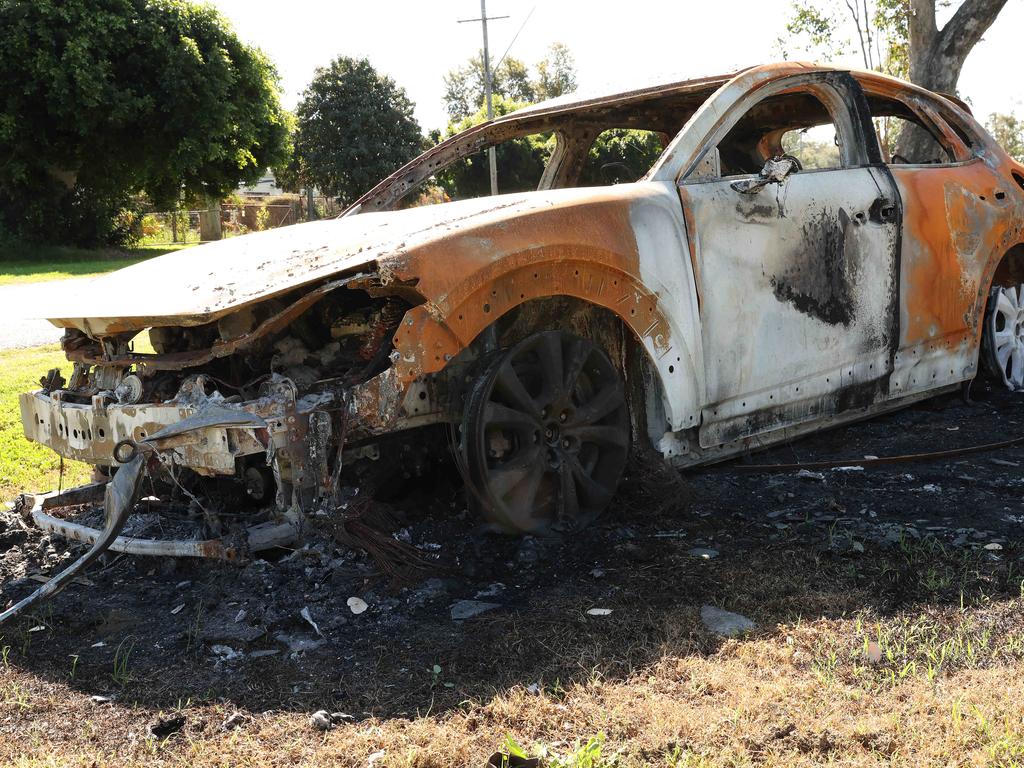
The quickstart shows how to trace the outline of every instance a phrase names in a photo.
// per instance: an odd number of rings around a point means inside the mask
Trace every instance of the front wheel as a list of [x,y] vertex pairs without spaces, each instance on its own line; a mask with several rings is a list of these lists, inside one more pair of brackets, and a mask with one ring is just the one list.
[[560,331],[545,331],[531,335],[498,355],[474,384],[466,402],[461,428],[460,451],[469,494],[477,501],[485,517],[507,531],[541,533],[572,531],[587,525],[608,506],[622,476],[629,452],[630,424],[622,376],[607,354],[592,342]]
[[990,294],[983,332],[983,352],[986,364],[990,371],[1010,389],[1016,391],[1024,390],[1024,286],[994,286]]

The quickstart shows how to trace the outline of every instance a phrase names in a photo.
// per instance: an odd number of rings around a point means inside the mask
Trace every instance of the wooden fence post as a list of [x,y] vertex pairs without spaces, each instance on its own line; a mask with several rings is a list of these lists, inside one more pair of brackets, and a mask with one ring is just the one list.
[[221,219],[221,205],[220,200],[211,198],[208,201],[208,206],[206,210],[200,212],[200,237],[201,241],[220,240],[222,236]]

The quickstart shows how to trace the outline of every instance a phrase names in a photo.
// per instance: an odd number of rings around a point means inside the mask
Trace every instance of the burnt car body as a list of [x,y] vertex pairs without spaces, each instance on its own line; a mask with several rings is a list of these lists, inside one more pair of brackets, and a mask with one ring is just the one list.
[[[417,461],[411,448],[432,425],[445,425],[472,502],[504,528],[531,531],[580,526],[608,505],[631,450],[652,450],[679,467],[704,464],[918,401],[975,378],[985,337],[986,358],[1010,386],[1022,386],[1021,284],[1024,280],[1024,167],[1010,159],[959,102],[875,73],[787,63],[592,98],[574,95],[514,112],[443,141],[374,187],[338,219],[297,225],[162,256],[96,280],[75,300],[49,310],[73,369],[67,382],[55,371],[20,401],[25,435],[65,456],[118,471],[124,495],[138,495],[122,464],[176,486],[195,474],[241,485],[266,510],[264,544],[295,534],[305,513],[333,505],[344,470]],[[554,147],[536,191],[398,210],[404,200],[444,168],[502,142],[539,132],[553,135]],[[665,143],[657,162],[632,183],[581,188],[580,174],[596,137],[607,129],[653,130]],[[786,136],[822,124],[835,131],[835,156],[821,168],[801,167],[785,149]],[[895,120],[928,136],[923,157],[889,157],[877,133],[882,120]],[[96,543],[100,536],[46,514],[47,497],[26,498],[39,524]],[[251,532],[236,548],[214,538],[184,553],[232,556],[256,545]],[[134,351],[138,335],[147,332],[153,352]],[[139,542],[115,541],[125,551],[144,551]]]

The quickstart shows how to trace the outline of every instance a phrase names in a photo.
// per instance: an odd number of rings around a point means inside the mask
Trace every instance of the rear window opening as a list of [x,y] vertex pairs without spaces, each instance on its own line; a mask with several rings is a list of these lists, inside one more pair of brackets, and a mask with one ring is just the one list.
[[914,111],[911,107],[899,100],[869,94],[868,99],[872,120],[884,162],[893,165],[939,165],[957,162],[957,151],[937,127]]
[[589,151],[579,181],[579,186],[603,186],[636,182],[645,176],[661,155],[669,139],[665,134],[649,130],[621,128],[612,128],[604,131],[596,138]]

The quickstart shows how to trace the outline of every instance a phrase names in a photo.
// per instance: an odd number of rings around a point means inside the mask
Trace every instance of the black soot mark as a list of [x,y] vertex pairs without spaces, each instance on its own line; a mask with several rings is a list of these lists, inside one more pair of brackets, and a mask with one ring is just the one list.
[[789,255],[789,262],[784,271],[771,277],[770,282],[775,296],[778,300],[790,303],[799,311],[831,325],[850,326],[854,315],[854,273],[856,265],[849,264],[846,257],[847,232],[853,223],[845,210],[839,209],[838,214],[824,211],[804,225],[799,249]]

